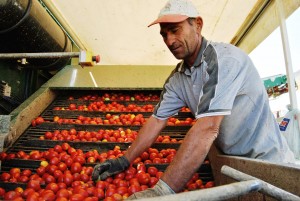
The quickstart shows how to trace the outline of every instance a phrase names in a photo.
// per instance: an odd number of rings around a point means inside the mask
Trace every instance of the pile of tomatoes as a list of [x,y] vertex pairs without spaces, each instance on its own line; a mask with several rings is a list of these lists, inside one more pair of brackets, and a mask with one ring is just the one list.
[[[78,98],[78,100],[91,101],[159,101],[159,95],[155,94],[147,93],[135,93],[131,95],[126,94],[122,93],[105,93],[101,95],[96,94],[92,95],[85,95]],[[67,99],[70,100],[74,100],[74,98],[75,97],[71,96]]]
[[[46,131],[43,135],[38,138],[41,140],[51,140],[70,141],[93,142],[113,142],[126,143],[133,142],[136,138],[138,134],[138,132],[130,129],[128,127],[127,129],[121,128],[115,130],[111,129],[100,129],[97,131],[86,131],[82,130],[78,131],[74,128],[72,128],[68,130],[62,130]],[[156,142],[169,143],[178,143],[182,142],[182,140],[178,140],[167,135],[162,136],[161,134],[156,140]]]
[[[101,153],[95,150],[90,150],[85,153],[80,149],[76,149],[72,147],[67,143],[63,143],[62,145],[58,145],[45,151],[31,151],[29,154],[29,159],[40,160],[40,165],[34,172],[28,169],[12,168],[7,172],[2,172],[0,177],[2,182],[21,183],[26,184],[26,188],[18,187],[14,190],[10,191],[6,191],[0,187],[0,196],[5,200],[69,200],[73,201],[78,200],[83,200],[87,201],[92,200],[123,200],[135,192],[141,191],[154,186],[162,175],[164,173],[153,164],[156,158],[167,158],[167,163],[171,162],[176,153],[176,149],[166,149],[158,150],[154,148],[149,148],[148,152],[143,152],[141,156],[137,158],[127,170],[105,180],[94,182],[91,179],[93,168],[90,163],[100,162],[122,156],[125,153],[117,145],[114,149]],[[190,181],[188,182],[184,191],[188,191],[198,189],[212,187],[214,182],[203,182],[196,173]],[[7,160],[8,154],[1,153],[1,161]],[[16,155],[23,156],[26,160],[27,153],[19,151]],[[97,158],[97,160],[91,160],[91,158]],[[156,163],[163,163],[162,160]],[[35,157],[30,156],[35,155]]]
[[[32,120],[32,125],[33,127],[41,124],[45,122],[52,122],[60,124],[64,124],[97,125],[109,125],[130,126],[140,126],[145,124],[147,120],[148,119],[143,116],[143,114],[119,114],[121,115],[111,114],[109,113],[105,115],[105,118],[97,117],[91,117],[80,115],[76,119],[62,118],[58,116],[54,116],[52,121],[46,121],[41,117],[37,117],[36,119]],[[184,119],[185,120],[181,120],[177,118],[172,117],[168,119],[167,125],[170,126],[190,126],[194,124],[195,120],[189,117]]]

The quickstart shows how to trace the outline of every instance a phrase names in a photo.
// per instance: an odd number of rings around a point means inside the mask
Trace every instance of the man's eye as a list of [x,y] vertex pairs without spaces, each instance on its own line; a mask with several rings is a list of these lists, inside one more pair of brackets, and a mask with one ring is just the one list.
[[178,28],[174,28],[176,29],[171,29],[172,34],[173,33],[176,33],[178,30]]
[[165,39],[167,35],[165,34],[161,34],[161,36]]

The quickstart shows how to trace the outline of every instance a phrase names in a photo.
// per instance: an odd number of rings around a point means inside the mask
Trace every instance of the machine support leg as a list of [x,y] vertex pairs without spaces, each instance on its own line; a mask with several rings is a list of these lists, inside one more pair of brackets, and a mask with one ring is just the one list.
[[230,184],[211,188],[186,192],[175,194],[158,197],[148,198],[139,199],[137,200],[146,201],[171,201],[169,200],[176,201],[202,201],[200,200],[207,201],[224,200],[228,199],[247,194],[248,193],[260,190],[262,186],[261,182],[258,180],[250,180],[248,181],[244,181]]
[[221,169],[221,171],[223,174],[228,176],[238,181],[257,180],[259,180],[262,184],[262,188],[258,191],[279,200],[285,200],[300,201],[300,197],[297,196],[284,190],[270,184],[264,181],[252,176],[239,171],[232,168],[228,166],[224,165]]

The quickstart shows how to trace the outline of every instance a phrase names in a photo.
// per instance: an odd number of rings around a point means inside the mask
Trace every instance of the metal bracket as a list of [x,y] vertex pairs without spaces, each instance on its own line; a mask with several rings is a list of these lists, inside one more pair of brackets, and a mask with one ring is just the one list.
[[89,66],[93,66],[95,61],[95,63],[99,63],[100,61],[100,56],[98,55],[94,56],[93,57],[92,52],[86,51],[81,51],[79,52],[53,52],[33,53],[1,53],[0,55],[0,59],[19,59],[23,60],[21,61],[26,63],[26,59],[31,58],[39,59],[44,58],[55,58],[74,57],[79,57],[79,65],[83,66],[81,67]]

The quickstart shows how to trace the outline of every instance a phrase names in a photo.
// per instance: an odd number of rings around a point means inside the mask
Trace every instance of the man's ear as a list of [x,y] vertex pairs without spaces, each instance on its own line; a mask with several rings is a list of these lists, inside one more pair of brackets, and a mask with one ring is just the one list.
[[198,18],[197,16],[195,20],[196,24],[197,30],[201,32],[203,25],[203,21],[201,17],[199,16]]

